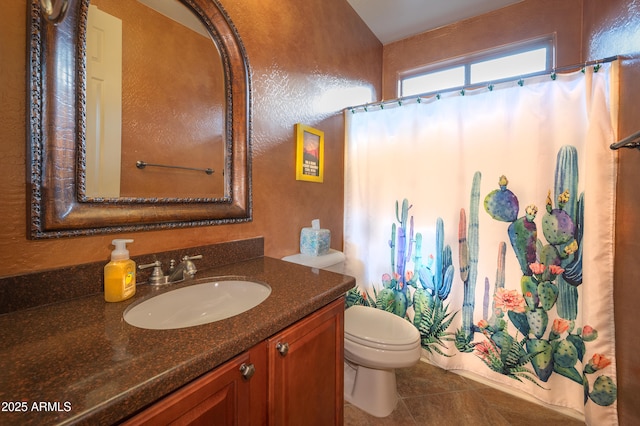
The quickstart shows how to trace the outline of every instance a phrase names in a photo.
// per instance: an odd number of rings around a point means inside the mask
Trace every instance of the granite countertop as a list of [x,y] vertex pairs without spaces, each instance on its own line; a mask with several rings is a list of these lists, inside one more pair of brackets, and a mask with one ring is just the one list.
[[243,276],[271,285],[272,293],[262,304],[240,315],[213,323],[188,328],[171,330],[147,330],[134,327],[123,321],[123,313],[127,306],[144,298],[189,284],[176,284],[159,290],[148,285],[139,285],[135,297],[121,303],[107,303],[100,294],[46,306],[0,315],[0,424],[92,424],[113,424],[173,391],[343,295],[356,282],[350,277],[265,257],[199,271],[195,279],[224,276]]

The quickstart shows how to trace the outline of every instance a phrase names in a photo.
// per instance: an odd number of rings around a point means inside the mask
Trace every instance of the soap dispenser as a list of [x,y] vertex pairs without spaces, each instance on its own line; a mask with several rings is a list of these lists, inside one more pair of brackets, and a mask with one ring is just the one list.
[[111,242],[115,247],[111,254],[111,260],[104,268],[104,294],[106,302],[117,302],[125,300],[133,296],[136,290],[136,265],[134,261],[129,258],[129,252],[126,247],[126,243],[132,243],[134,239],[115,239]]

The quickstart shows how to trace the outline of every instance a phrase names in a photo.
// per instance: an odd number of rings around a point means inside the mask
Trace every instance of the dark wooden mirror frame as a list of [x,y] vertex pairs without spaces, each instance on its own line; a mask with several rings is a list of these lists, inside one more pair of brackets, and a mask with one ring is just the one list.
[[166,198],[149,199],[127,198],[90,198],[85,196],[84,188],[85,154],[84,146],[85,123],[85,38],[89,0],[69,0],[69,9],[66,18],[55,26],[42,17],[38,0],[31,0],[28,5],[27,105],[27,236],[31,239],[38,239],[237,223],[252,220],[251,183],[251,105],[250,70],[245,50],[235,27],[217,0],[179,0],[201,17],[219,48],[226,76],[226,122],[225,196],[220,198]]

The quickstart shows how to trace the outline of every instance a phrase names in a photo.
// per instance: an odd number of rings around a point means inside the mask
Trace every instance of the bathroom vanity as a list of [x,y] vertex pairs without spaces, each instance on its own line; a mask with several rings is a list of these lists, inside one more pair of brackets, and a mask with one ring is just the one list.
[[188,424],[192,422],[204,422],[199,424],[212,424],[333,425],[342,424],[343,412],[343,334],[344,298],[340,298],[277,334],[159,401],[123,424],[128,425],[150,425],[163,423]]
[[[306,424],[317,419],[324,424],[338,424],[342,421],[343,387],[343,294],[355,284],[352,277],[302,266],[262,256],[205,269],[206,254],[196,278],[217,277],[244,277],[270,284],[272,294],[255,308],[236,316],[208,324],[172,330],[150,330],[134,327],[124,321],[123,314],[127,307],[167,290],[139,284],[135,298],[119,303],[106,303],[100,293],[71,300],[0,315],[0,372],[0,399],[4,403],[0,424],[115,424],[126,421],[136,424],[160,415],[164,423],[169,416],[182,419],[213,415],[217,419],[237,419],[239,424],[285,424],[284,417],[294,424]],[[182,282],[173,289],[191,284]]]

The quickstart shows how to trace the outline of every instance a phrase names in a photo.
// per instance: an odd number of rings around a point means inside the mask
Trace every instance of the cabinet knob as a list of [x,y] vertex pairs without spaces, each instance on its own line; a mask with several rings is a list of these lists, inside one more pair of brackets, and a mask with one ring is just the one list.
[[245,380],[249,380],[255,373],[255,368],[254,364],[247,364],[243,363],[240,367],[240,370],[241,374]]
[[278,342],[276,346],[276,350],[280,353],[281,356],[286,356],[289,350],[289,346],[288,343],[282,343]]

